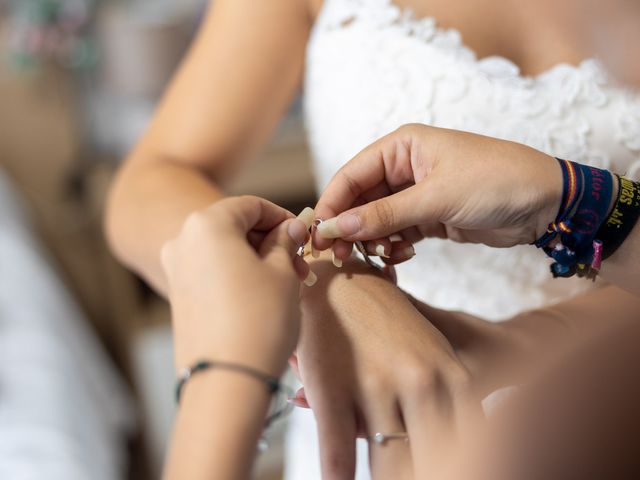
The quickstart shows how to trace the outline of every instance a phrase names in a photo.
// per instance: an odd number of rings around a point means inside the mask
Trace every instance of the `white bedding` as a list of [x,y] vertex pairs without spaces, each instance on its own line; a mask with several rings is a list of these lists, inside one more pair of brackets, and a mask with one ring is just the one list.
[[133,408],[127,389],[77,306],[48,262],[43,250],[32,234],[24,208],[5,174],[0,170],[0,479],[107,480],[124,478],[127,463],[126,438],[134,426]]

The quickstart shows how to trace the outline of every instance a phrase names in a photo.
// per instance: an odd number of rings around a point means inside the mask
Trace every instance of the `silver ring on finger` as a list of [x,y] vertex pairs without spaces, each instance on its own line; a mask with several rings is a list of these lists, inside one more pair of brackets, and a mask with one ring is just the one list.
[[405,432],[384,433],[378,432],[373,435],[366,438],[371,442],[373,442],[379,445],[383,445],[392,440],[401,440],[405,442],[409,442],[409,437],[407,433]]

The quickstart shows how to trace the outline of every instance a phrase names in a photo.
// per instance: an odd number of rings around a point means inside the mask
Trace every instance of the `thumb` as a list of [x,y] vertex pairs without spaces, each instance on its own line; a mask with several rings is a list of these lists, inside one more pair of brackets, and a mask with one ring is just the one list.
[[308,231],[304,222],[297,218],[293,218],[285,221],[280,224],[267,235],[260,246],[259,253],[266,261],[277,264],[286,261],[291,265],[294,256],[301,245],[305,243],[307,237]]
[[363,241],[386,237],[411,227],[435,221],[435,203],[430,199],[424,198],[428,191],[423,184],[415,185],[399,192],[346,211],[336,217],[326,220],[318,226],[317,231],[323,238],[341,238],[348,241],[358,240]]
[[260,256],[268,263],[278,269],[283,270],[287,273],[292,272],[302,281],[309,286],[313,285],[317,279],[303,258],[298,256],[297,252],[301,245],[306,244],[308,233],[308,225],[298,217],[283,222],[268,234],[261,245],[259,251]]

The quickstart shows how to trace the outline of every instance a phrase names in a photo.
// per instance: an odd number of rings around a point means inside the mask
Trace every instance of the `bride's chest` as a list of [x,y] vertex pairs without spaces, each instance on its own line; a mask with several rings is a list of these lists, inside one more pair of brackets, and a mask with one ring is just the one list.
[[614,88],[596,61],[585,61],[578,67],[560,64],[535,77],[522,77],[515,64],[502,57],[491,57],[480,61],[465,44],[457,31],[438,29],[433,19],[416,20],[397,8],[391,8],[390,0],[327,1],[332,4],[324,7],[308,46],[305,91],[306,118],[314,151],[321,161],[328,157],[344,160],[372,141],[405,123],[416,122],[471,131],[522,142],[550,153],[605,166],[611,158],[622,159],[626,163],[640,157],[640,121],[640,105],[637,97]]
[[[390,11],[411,12],[417,18],[438,18],[438,25],[444,29],[452,29],[462,33],[465,44],[471,48],[479,58],[499,56],[512,60],[526,74],[535,74],[548,69],[552,65],[563,62],[575,64],[579,62],[582,49],[576,50],[572,35],[563,24],[564,20],[558,12],[553,0],[541,0],[534,2],[525,0],[506,2],[502,0],[308,0],[314,18],[330,16],[350,8],[366,14],[388,15]],[[351,20],[345,17],[344,24]],[[359,13],[355,12],[353,19]]]

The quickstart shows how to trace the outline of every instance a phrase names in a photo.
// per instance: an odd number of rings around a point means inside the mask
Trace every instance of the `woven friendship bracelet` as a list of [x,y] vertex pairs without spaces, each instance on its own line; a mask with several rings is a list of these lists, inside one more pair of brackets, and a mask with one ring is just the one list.
[[[613,181],[611,173],[607,171],[557,158],[560,164],[563,176],[563,196],[557,219],[550,224],[546,233],[534,243],[555,261],[549,266],[554,277],[569,277],[577,274],[594,278],[600,267],[603,249],[602,243],[597,237],[599,229],[605,221],[611,201]],[[555,240],[560,240],[552,248],[550,244]]]
[[640,215],[640,183],[632,181],[624,177],[617,177],[619,181],[619,188],[616,202],[610,214],[607,219],[601,227],[596,236],[603,243],[603,251],[602,256],[603,260],[609,258],[622,244],[630,233],[637,222]]

